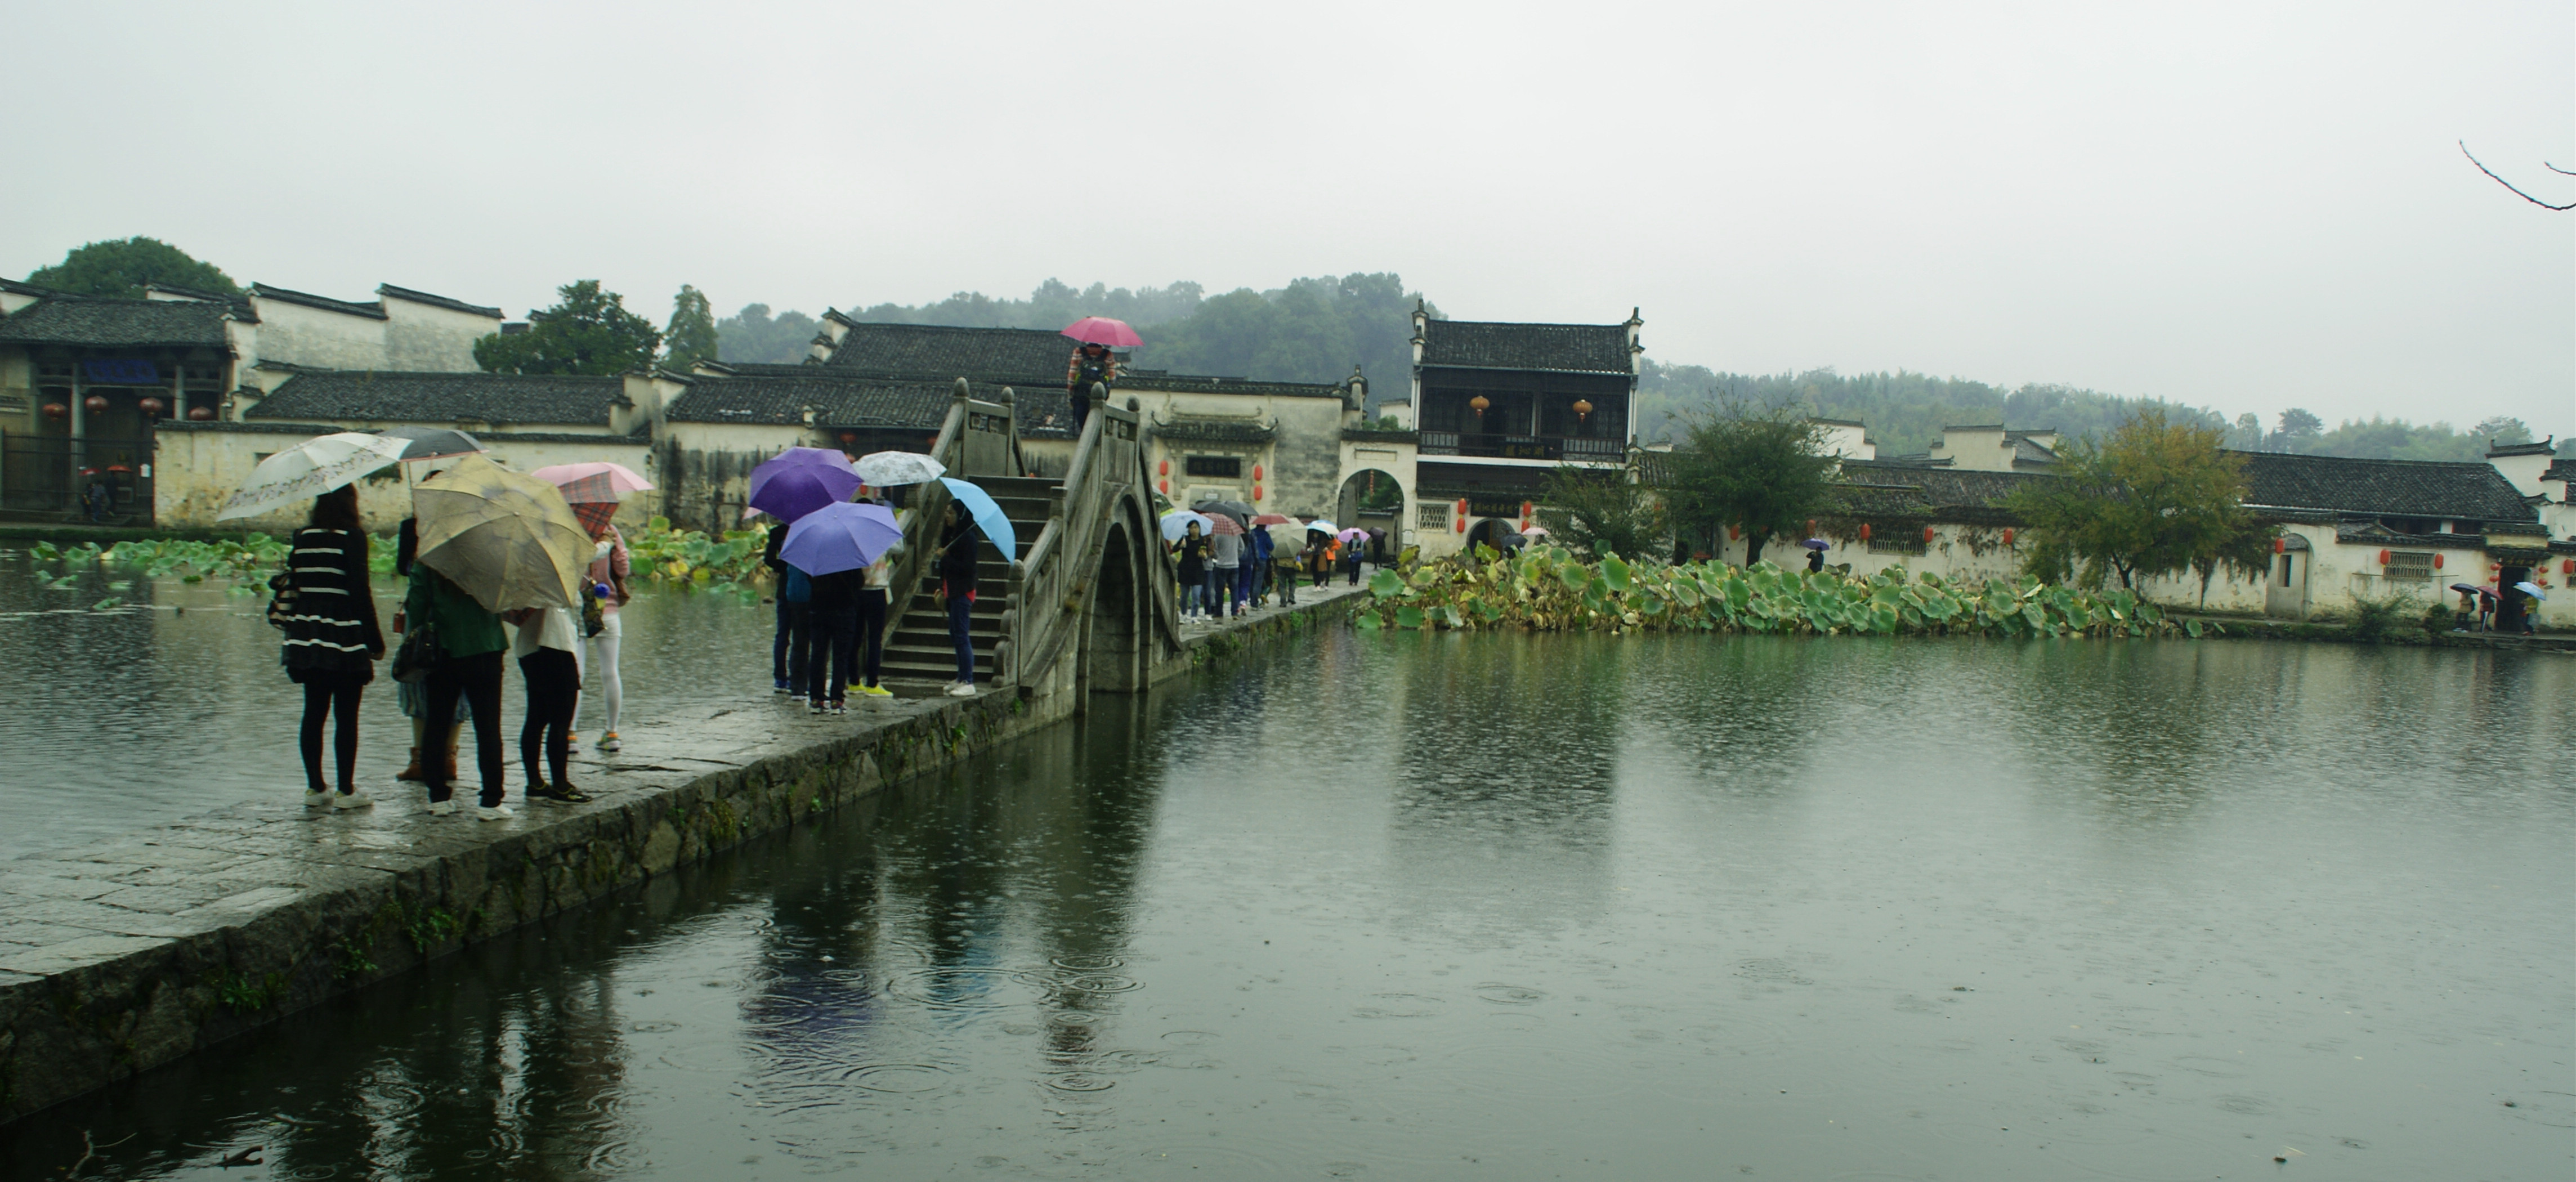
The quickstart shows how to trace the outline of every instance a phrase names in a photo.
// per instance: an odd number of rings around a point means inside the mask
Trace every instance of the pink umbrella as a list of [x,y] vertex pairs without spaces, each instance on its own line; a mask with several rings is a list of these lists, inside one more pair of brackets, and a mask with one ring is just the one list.
[[562,487],[587,477],[604,475],[608,477],[611,489],[618,493],[652,490],[655,486],[639,474],[623,465],[611,462],[583,462],[542,467],[529,473],[535,478]]
[[1244,526],[1229,515],[1220,514],[1206,514],[1211,524],[1209,528],[1211,535],[1229,535],[1242,536],[1245,532]]
[[1347,543],[1365,540],[1370,536],[1366,531],[1355,527],[1343,529],[1337,536],[1338,540]]
[[1130,348],[1143,345],[1141,339],[1124,321],[1102,317],[1087,317],[1061,330],[1062,335],[1082,343],[1103,345],[1118,348]]

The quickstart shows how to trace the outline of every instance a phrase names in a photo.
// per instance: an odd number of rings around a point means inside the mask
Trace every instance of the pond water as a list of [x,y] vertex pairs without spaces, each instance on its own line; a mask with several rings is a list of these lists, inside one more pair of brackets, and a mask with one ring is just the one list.
[[[296,744],[303,694],[278,665],[280,634],[263,622],[265,596],[231,591],[222,580],[145,579],[133,572],[92,566],[63,590],[38,585],[33,572],[60,575],[63,563],[35,563],[22,551],[0,551],[0,697],[0,858],[86,842],[260,796],[300,796],[306,782]],[[650,719],[674,707],[767,694],[771,610],[728,595],[663,591],[639,582],[637,599],[627,607],[621,661],[626,720]],[[393,683],[382,665],[362,704],[360,786],[383,799],[413,799],[421,790],[392,778],[408,759],[409,722],[397,709]],[[519,676],[510,669],[504,679],[504,736],[514,785],[519,782],[516,737],[524,709]],[[580,723],[585,739],[595,738],[601,722],[598,672],[589,670]],[[388,630],[406,582],[390,574],[374,578],[380,616]]]
[[54,1177],[92,1133],[107,1178],[244,1178],[219,1160],[264,1145],[264,1177],[1795,1178],[2566,1178],[2576,1166],[2573,1078],[2576,660],[2535,655],[2226,642],[2052,643],[1332,634],[1136,699],[1096,698],[1092,716],[580,913],[482,947],[0,1133],[0,1177]]

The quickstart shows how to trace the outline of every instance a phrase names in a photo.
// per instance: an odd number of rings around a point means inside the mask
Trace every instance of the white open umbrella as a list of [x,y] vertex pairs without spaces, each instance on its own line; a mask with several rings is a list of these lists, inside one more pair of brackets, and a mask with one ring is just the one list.
[[886,487],[927,483],[943,477],[947,470],[939,461],[925,454],[900,451],[881,451],[861,457],[854,464],[861,481],[871,487]]
[[395,462],[408,441],[372,434],[345,432],[316,437],[276,453],[261,461],[248,479],[217,515],[217,521],[252,516],[338,489]]

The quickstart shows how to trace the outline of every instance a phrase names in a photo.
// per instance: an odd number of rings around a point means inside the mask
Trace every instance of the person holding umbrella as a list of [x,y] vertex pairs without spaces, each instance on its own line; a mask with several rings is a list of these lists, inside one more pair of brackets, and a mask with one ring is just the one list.
[[511,650],[523,674],[526,708],[519,746],[526,776],[525,799],[577,804],[593,799],[569,781],[571,731],[582,687],[581,640],[568,607],[534,607],[514,610],[502,617],[514,626],[515,634]]
[[975,658],[972,641],[972,613],[978,579],[977,530],[961,501],[953,498],[948,504],[937,560],[939,592],[947,617],[958,664],[958,677],[947,691],[951,696],[970,697],[976,692],[973,683]]
[[1173,543],[1178,567],[1177,575],[1181,590],[1181,616],[1194,619],[1200,615],[1206,592],[1205,583],[1207,545],[1198,520],[1185,521],[1183,536]]
[[[372,799],[354,788],[354,770],[358,749],[358,717],[362,690],[373,680],[373,662],[384,657],[385,643],[369,581],[369,540],[361,521],[355,484],[347,484],[314,497],[307,525],[294,536],[287,571],[292,606],[274,618],[286,633],[280,658],[290,680],[304,687],[305,703],[299,739],[307,780],[306,805],[346,809],[367,807]],[[322,764],[323,725],[335,715],[334,744],[338,791],[335,799],[327,790]]]
[[793,526],[781,557],[807,576],[808,643],[798,651],[799,679],[807,689],[811,709],[817,713],[843,713],[852,672],[859,608],[866,568],[901,540],[901,529],[890,510],[876,503],[837,503],[808,514]]
[[[613,522],[623,493],[652,490],[654,486],[633,470],[610,461],[559,465],[536,469],[529,475],[556,485],[596,545],[583,583],[599,606],[595,623],[585,607],[582,631],[594,658],[585,664],[601,673],[605,715],[603,732],[596,745],[599,752],[615,752],[622,748],[618,733],[623,697],[619,657],[622,644],[621,608],[630,601],[631,553]],[[577,728],[567,740],[578,743]]]
[[1228,517],[1216,530],[1209,543],[1207,594],[1211,614],[1218,618],[1242,615],[1245,606],[1236,592],[1241,565],[1243,530]]
[[429,630],[416,644],[435,650],[422,684],[426,697],[423,731],[421,770],[433,816],[456,813],[451,781],[457,770],[452,759],[438,759],[435,754],[450,750],[461,700],[469,712],[475,733],[482,792],[477,814],[493,820],[509,815],[503,797],[504,757],[500,733],[501,653],[510,646],[499,618],[427,562],[415,559],[402,615],[409,626]]
[[1126,323],[1112,318],[1086,317],[1061,330],[1061,334],[1078,343],[1068,359],[1067,392],[1071,407],[1071,430],[1077,442],[1084,429],[1090,409],[1090,395],[1093,384],[1112,387],[1121,375],[1121,366],[1112,351],[1113,347],[1135,348],[1142,341]]

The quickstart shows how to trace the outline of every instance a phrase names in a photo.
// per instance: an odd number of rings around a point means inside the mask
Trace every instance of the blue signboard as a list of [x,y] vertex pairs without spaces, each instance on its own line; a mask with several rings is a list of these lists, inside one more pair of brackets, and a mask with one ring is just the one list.
[[156,366],[152,361],[135,359],[112,360],[90,360],[83,362],[85,380],[91,384],[110,385],[162,385]]

